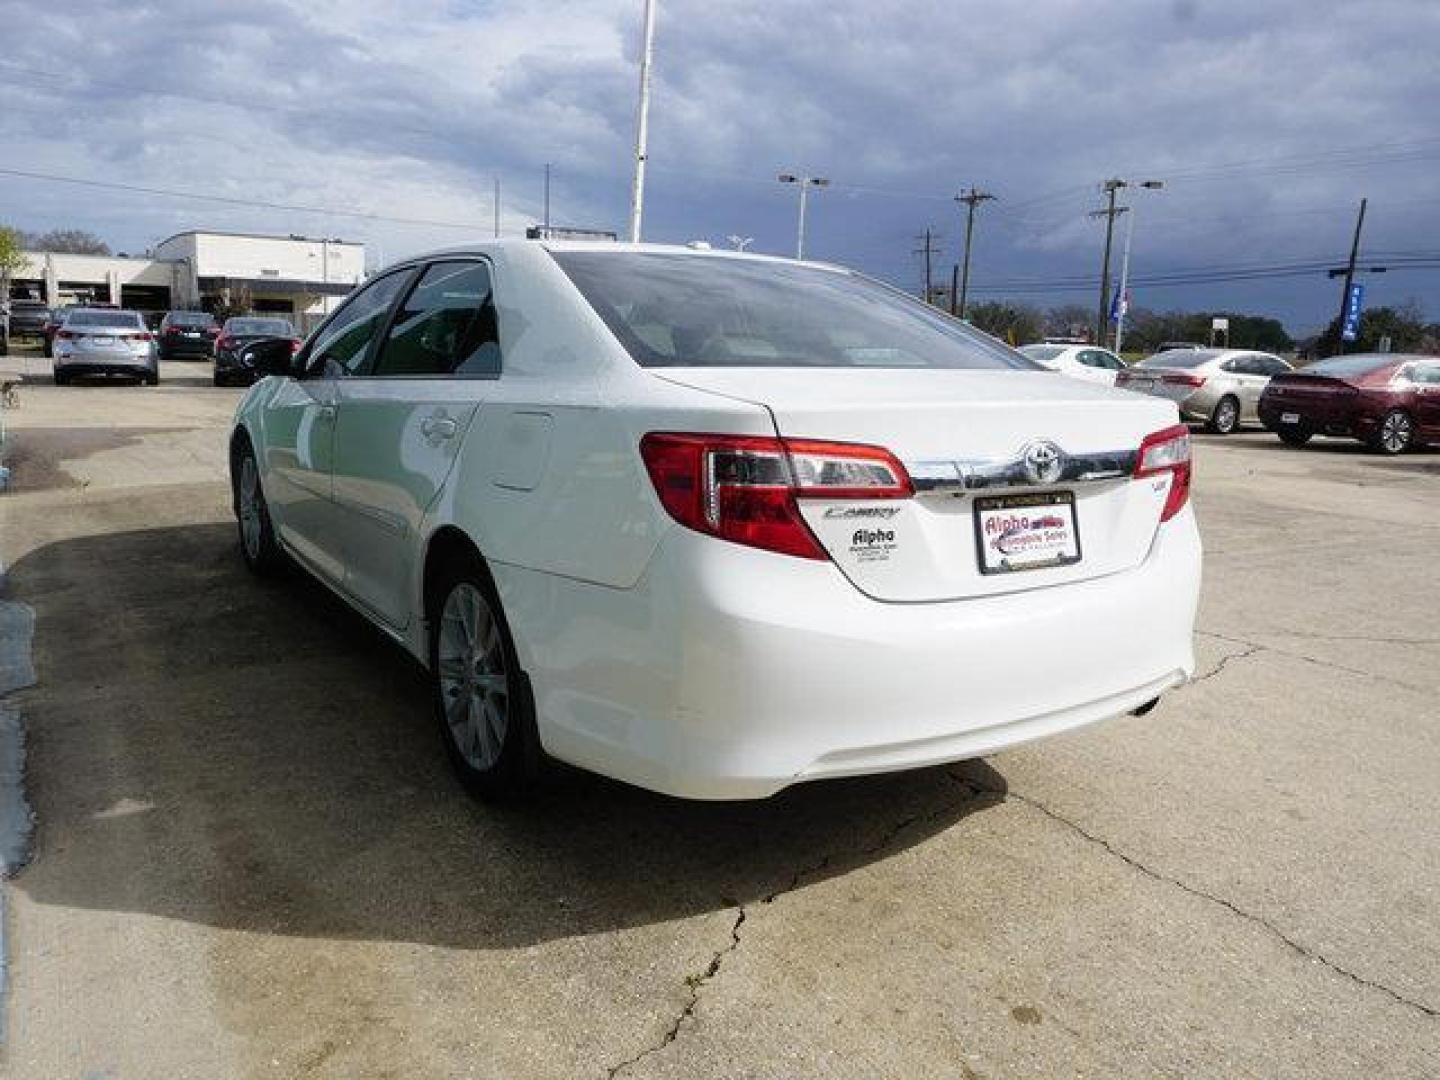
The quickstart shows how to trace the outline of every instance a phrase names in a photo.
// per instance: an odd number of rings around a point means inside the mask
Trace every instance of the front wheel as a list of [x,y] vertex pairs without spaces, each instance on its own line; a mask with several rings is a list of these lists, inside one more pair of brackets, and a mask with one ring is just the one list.
[[439,572],[429,592],[430,662],[434,711],[450,763],[466,788],[480,798],[502,800],[521,796],[532,786],[538,772],[539,756],[533,706],[496,590],[482,561],[477,556],[454,556]]
[[1213,433],[1221,435],[1228,435],[1234,432],[1238,427],[1240,410],[1238,401],[1233,397],[1227,396],[1222,398],[1216,405],[1207,424],[1208,429]]
[[253,449],[248,444],[242,447],[236,457],[233,477],[236,511],[242,555],[246,564],[253,572],[263,575],[272,573],[283,563],[283,555],[276,540],[261,482],[258,466]]
[[1280,428],[1276,433],[1282,442],[1292,447],[1301,447],[1307,444],[1313,436],[1313,432],[1302,428]]
[[1387,413],[1381,420],[1370,440],[1371,447],[1378,452],[1388,455],[1397,455],[1409,449],[1414,439],[1414,427],[1413,422],[1408,413],[1396,408]]

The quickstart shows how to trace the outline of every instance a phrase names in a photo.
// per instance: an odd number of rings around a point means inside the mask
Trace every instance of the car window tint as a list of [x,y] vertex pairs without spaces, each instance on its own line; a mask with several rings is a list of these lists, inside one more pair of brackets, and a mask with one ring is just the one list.
[[1116,371],[1124,369],[1124,363],[1117,357],[1114,354],[1102,351],[1098,353],[1099,361],[1098,365],[1108,370]]
[[397,312],[375,370],[375,375],[393,377],[454,374],[473,375],[498,375],[500,368],[497,319],[488,266],[481,262],[456,262],[433,263],[425,272]]
[[551,254],[626,351],[640,366],[1006,369],[1043,371],[1043,365],[917,300],[852,273],[775,260],[745,259],[696,254],[558,251]]
[[1413,383],[1428,385],[1440,385],[1440,364],[1432,363],[1415,364],[1410,373],[1410,379]]
[[369,345],[385,318],[395,298],[409,278],[411,271],[407,269],[383,276],[366,286],[346,303],[319,333],[309,354],[307,369],[311,374],[353,375],[357,373],[366,360]]

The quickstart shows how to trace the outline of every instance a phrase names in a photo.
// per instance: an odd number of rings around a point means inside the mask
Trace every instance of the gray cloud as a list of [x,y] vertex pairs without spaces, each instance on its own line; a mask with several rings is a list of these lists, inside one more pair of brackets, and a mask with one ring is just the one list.
[[[1169,189],[1137,206],[1136,271],[1332,256],[1343,251],[1357,198],[1372,199],[1370,248],[1438,251],[1440,133],[1433,118],[1440,76],[1431,51],[1440,34],[1440,6],[1426,0],[1124,3],[845,3],[661,0],[647,234],[658,239],[754,235],[760,248],[787,251],[794,229],[793,193],[772,181],[778,168],[806,167],[836,181],[813,204],[812,251],[912,286],[918,278],[912,238],[929,224],[945,233],[943,262],[954,259],[959,217],[948,196],[973,181],[1002,195],[985,210],[976,251],[975,284],[1093,276],[1099,259],[1095,185],[1108,174],[1163,176]],[[7,213],[24,228],[78,224],[133,250],[175,228],[202,226],[336,233],[371,240],[391,256],[472,236],[490,222],[490,177],[502,177],[508,229],[538,217],[541,164],[554,161],[557,219],[616,227],[625,219],[633,122],[639,0],[473,5],[443,2],[73,3],[48,11],[0,0],[0,24],[11,30],[0,68],[0,137],[12,167],[272,201],[473,224],[473,229],[442,229],[189,203],[1,178]],[[1155,290],[1136,297],[1147,306],[1231,306],[1273,311],[1301,330],[1329,316],[1336,288],[1321,278]],[[1439,317],[1440,274],[1418,272],[1377,278],[1375,302],[1418,297]],[[1059,290],[1025,295],[1045,303],[1089,297]]]

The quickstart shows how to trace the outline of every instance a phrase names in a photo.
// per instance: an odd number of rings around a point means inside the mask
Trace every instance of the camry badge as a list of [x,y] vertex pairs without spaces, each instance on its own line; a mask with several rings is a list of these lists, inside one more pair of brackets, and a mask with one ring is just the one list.
[[1046,440],[1038,440],[1030,443],[1023,449],[1021,459],[1026,476],[1032,484],[1051,484],[1060,479],[1064,466],[1064,453],[1056,443]]

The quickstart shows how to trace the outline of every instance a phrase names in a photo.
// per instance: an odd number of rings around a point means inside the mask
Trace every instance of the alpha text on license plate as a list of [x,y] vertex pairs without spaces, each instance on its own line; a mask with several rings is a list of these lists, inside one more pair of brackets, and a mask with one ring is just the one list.
[[1073,492],[1059,491],[976,498],[974,506],[977,543],[981,573],[992,574],[1067,565],[1080,561],[1081,553]]

